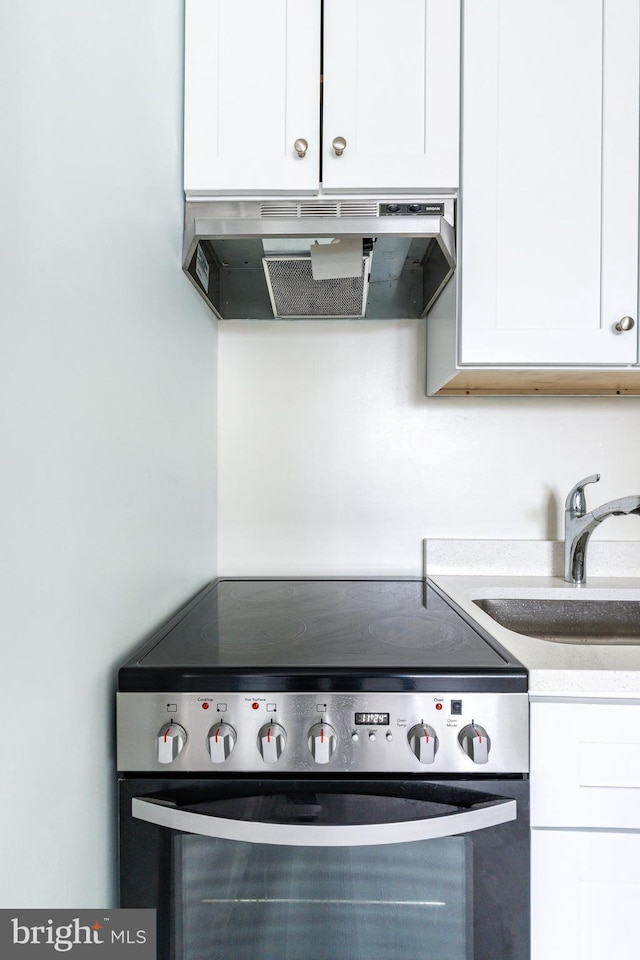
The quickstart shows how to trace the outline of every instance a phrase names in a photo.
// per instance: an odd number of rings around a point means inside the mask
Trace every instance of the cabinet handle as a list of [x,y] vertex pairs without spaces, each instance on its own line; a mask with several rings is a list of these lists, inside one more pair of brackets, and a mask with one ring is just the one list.
[[335,137],[332,142],[332,146],[337,157],[341,157],[347,145],[347,142],[345,138],[341,137]]
[[304,158],[308,149],[308,142],[302,138],[298,138],[294,144],[294,148],[297,154],[300,158]]
[[615,325],[615,330],[619,332],[625,332],[633,329],[635,325],[635,320],[629,316],[625,316],[618,321]]

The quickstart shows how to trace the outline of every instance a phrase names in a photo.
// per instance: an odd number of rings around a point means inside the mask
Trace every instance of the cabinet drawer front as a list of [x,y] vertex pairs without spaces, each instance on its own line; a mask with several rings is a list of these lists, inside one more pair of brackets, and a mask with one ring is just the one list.
[[560,703],[534,703],[531,707],[531,820],[533,825],[553,827],[572,826],[624,828],[640,828],[640,705]]

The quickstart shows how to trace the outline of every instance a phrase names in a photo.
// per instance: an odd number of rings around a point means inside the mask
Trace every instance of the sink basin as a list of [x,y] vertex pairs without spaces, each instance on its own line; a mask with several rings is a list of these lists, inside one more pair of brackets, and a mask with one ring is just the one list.
[[614,600],[507,598],[485,599],[474,600],[476,605],[501,626],[518,633],[551,642],[581,644],[640,645],[640,600]]

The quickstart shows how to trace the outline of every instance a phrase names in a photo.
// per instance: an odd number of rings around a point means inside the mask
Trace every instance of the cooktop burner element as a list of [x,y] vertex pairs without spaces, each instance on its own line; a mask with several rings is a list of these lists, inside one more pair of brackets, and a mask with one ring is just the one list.
[[219,579],[208,586],[120,671],[120,690],[183,689],[221,689],[365,689],[374,676],[373,689],[443,689],[443,680],[459,690],[461,676],[468,684],[493,682],[495,689],[526,690],[526,671],[505,650],[451,606],[429,581],[413,579],[347,580],[315,580]]

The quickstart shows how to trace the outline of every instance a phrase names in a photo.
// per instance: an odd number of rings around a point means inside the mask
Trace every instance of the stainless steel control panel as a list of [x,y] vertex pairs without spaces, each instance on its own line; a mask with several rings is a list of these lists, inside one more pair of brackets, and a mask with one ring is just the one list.
[[232,693],[117,693],[117,719],[118,769],[123,772],[296,773],[459,773],[464,774],[529,772],[529,709],[527,693],[372,693],[360,694],[338,693]]

